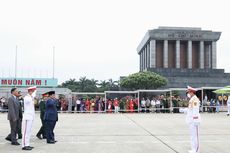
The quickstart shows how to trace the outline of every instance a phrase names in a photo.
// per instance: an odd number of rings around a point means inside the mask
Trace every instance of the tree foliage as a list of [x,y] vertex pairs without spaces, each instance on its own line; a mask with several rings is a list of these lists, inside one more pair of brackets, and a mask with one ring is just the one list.
[[102,92],[112,90],[119,90],[119,82],[117,81],[113,81],[112,79],[106,80],[101,80],[100,82],[97,80],[93,79],[89,79],[85,77],[80,77],[80,79],[79,80],[73,79],[68,80],[62,83],[59,87],[62,87],[67,88],[73,91],[74,92]]
[[146,89],[157,89],[157,88],[165,86],[167,83],[167,79],[160,75],[153,72],[146,71],[144,72],[140,72],[129,75],[129,76],[122,79],[120,84],[122,88],[131,89],[129,90]]

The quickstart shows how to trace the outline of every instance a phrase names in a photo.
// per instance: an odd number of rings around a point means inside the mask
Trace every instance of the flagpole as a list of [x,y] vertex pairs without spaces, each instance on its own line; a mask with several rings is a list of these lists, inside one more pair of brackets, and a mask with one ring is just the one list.
[[17,78],[17,46],[16,44],[15,57],[15,78]]
[[54,80],[55,72],[55,46],[53,46],[53,78]]

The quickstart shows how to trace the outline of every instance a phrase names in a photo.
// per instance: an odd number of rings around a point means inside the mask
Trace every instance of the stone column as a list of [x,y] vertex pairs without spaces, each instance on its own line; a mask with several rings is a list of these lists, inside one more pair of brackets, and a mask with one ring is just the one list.
[[149,65],[150,61],[150,51],[149,42],[147,45],[147,68],[151,67],[150,66],[150,63]]
[[212,44],[212,52],[211,56],[212,62],[212,69],[216,69],[217,67],[217,62],[216,57],[217,59],[216,55],[217,57],[216,52],[216,42],[213,41]]
[[192,42],[190,39],[188,42],[188,60],[187,58],[188,64],[188,68],[191,69],[192,69]]
[[142,72],[144,69],[144,53],[142,49],[141,53],[142,63]]
[[147,67],[147,48],[146,45],[144,51],[145,49],[145,70]]
[[176,68],[180,68],[180,40],[176,40]]
[[140,51],[139,58],[140,58],[139,61],[140,67],[140,71],[142,71],[142,58],[141,53]]
[[200,69],[204,69],[204,41],[200,41],[199,52],[199,67]]
[[143,71],[145,68],[145,48],[143,48]]
[[168,40],[164,40],[163,53],[163,66],[164,68],[168,68]]
[[156,40],[151,40],[150,43],[150,48],[149,46],[150,50],[150,68],[156,68]]
[[145,53],[145,70],[147,67],[147,49],[146,45],[144,49]]

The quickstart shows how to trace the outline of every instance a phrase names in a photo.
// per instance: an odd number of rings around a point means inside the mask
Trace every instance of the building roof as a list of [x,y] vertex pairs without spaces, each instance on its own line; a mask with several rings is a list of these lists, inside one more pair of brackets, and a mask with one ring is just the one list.
[[141,51],[148,41],[153,40],[151,39],[158,40],[183,40],[202,41],[215,41],[219,40],[221,33],[222,32],[216,32],[209,30],[202,30],[201,28],[193,27],[167,27],[161,26],[157,29],[148,30],[144,37],[140,43],[137,48],[137,52],[139,53]]

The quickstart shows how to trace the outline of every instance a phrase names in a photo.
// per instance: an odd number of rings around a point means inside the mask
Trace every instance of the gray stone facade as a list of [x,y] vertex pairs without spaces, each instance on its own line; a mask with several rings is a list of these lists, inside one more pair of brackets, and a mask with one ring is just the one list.
[[164,88],[183,88],[189,85],[196,87],[222,87],[230,84],[230,73],[225,73],[223,69],[217,69],[217,42],[220,38],[221,32],[214,32],[210,30],[203,30],[200,28],[174,27],[159,27],[158,29],[148,30],[143,39],[137,47],[137,51],[140,57],[140,71],[150,71],[158,73],[162,75],[168,79],[168,85]]

